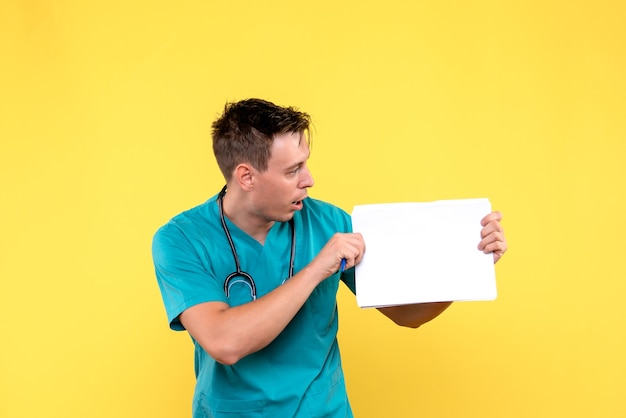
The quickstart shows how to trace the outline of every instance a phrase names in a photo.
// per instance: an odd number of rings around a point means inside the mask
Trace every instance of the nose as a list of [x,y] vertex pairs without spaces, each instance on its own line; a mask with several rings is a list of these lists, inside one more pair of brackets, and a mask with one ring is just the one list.
[[302,166],[301,174],[302,176],[299,185],[302,188],[309,188],[313,186],[314,184],[314,180],[310,171],[307,165]]

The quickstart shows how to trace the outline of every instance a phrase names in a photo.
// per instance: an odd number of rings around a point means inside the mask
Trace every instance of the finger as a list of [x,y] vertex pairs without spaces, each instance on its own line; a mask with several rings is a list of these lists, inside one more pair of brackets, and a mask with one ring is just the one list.
[[354,233],[345,235],[345,240],[344,242],[345,246],[345,250],[352,252],[352,256],[356,257],[357,254],[364,252],[365,244],[362,235],[359,233]]
[[344,250],[343,256],[346,260],[346,269],[354,266],[358,264],[362,259],[365,250],[365,246],[361,233],[352,235],[350,240]]
[[481,221],[481,225],[485,226],[490,223],[494,221],[499,222],[501,221],[503,217],[500,211],[495,211],[485,216]]
[[491,244],[498,242],[504,243],[506,246],[506,239],[501,231],[493,231],[486,236],[480,241],[478,245],[478,249],[485,252],[490,252],[486,250]]
[[485,254],[492,253],[497,253],[498,255],[502,255],[507,249],[507,245],[505,241],[497,241],[489,243],[482,249]]
[[354,246],[350,246],[344,256],[346,260],[346,268],[352,267],[356,265],[361,261],[363,256],[364,250],[363,246],[359,245]]
[[495,232],[503,233],[503,229],[500,223],[496,221],[492,221],[485,226],[481,229],[481,238],[484,238],[489,235]]
[[354,260],[354,264],[355,266],[361,262],[362,261],[365,250],[365,249],[366,248],[362,247],[357,256]]

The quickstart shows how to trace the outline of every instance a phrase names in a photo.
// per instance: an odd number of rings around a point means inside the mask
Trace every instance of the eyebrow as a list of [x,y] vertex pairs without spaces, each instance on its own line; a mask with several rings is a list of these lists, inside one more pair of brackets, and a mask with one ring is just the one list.
[[288,172],[293,170],[303,165],[304,165],[304,161],[303,161],[291,165],[285,168],[285,172]]
[[299,161],[285,168],[285,172],[288,172],[297,168],[303,166],[310,157],[310,149],[303,160]]
[[301,166],[305,164],[308,159],[310,158],[311,152],[310,147],[308,147],[306,155],[305,154],[304,159],[286,167],[285,166],[284,172],[288,172]]

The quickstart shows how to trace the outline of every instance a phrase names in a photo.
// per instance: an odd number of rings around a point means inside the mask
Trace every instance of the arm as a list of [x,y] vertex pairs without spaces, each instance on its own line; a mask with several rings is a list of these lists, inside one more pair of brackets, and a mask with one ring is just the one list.
[[[381,308],[377,309],[397,324],[406,327],[416,328],[437,317],[453,303],[451,302],[438,302],[434,303],[425,303]],[[504,232],[500,223],[502,216],[500,212],[493,212],[480,220],[483,227],[481,231],[481,240],[477,248],[485,253],[493,253],[494,263],[498,261],[507,250],[507,242],[504,236]]]
[[245,356],[263,348],[276,338],[298,312],[318,284],[337,271],[343,258],[347,259],[347,267],[351,267],[360,261],[364,248],[363,240],[360,234],[335,234],[311,263],[276,289],[252,302],[234,307],[222,302],[209,302],[196,305],[184,311],[180,316],[180,321],[193,338],[217,361],[224,364],[233,364]]
[[390,307],[378,308],[378,310],[397,324],[404,327],[417,328],[427,322],[435,318],[450,306],[453,302],[436,302],[434,303],[425,303]]

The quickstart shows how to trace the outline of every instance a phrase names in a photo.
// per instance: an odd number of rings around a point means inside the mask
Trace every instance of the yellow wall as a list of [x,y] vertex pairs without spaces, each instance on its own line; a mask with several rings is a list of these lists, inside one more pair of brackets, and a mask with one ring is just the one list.
[[187,335],[169,331],[151,266],[150,243],[153,231],[172,216],[217,192],[223,181],[212,158],[208,127],[226,101],[256,96],[311,112],[316,126],[311,164],[317,183],[310,193],[351,211],[354,204],[488,196],[503,213],[511,251],[498,265],[499,297],[495,302],[458,303],[434,322],[416,331],[397,328],[375,311],[358,309],[348,292],[340,292],[340,336],[349,391],[357,417],[625,417],[626,358],[626,268],[624,263],[626,151],[626,12],[622,1],[340,1],[142,2],[26,1],[6,0],[0,3],[0,220],[0,417],[187,417],[193,387],[192,348]]

